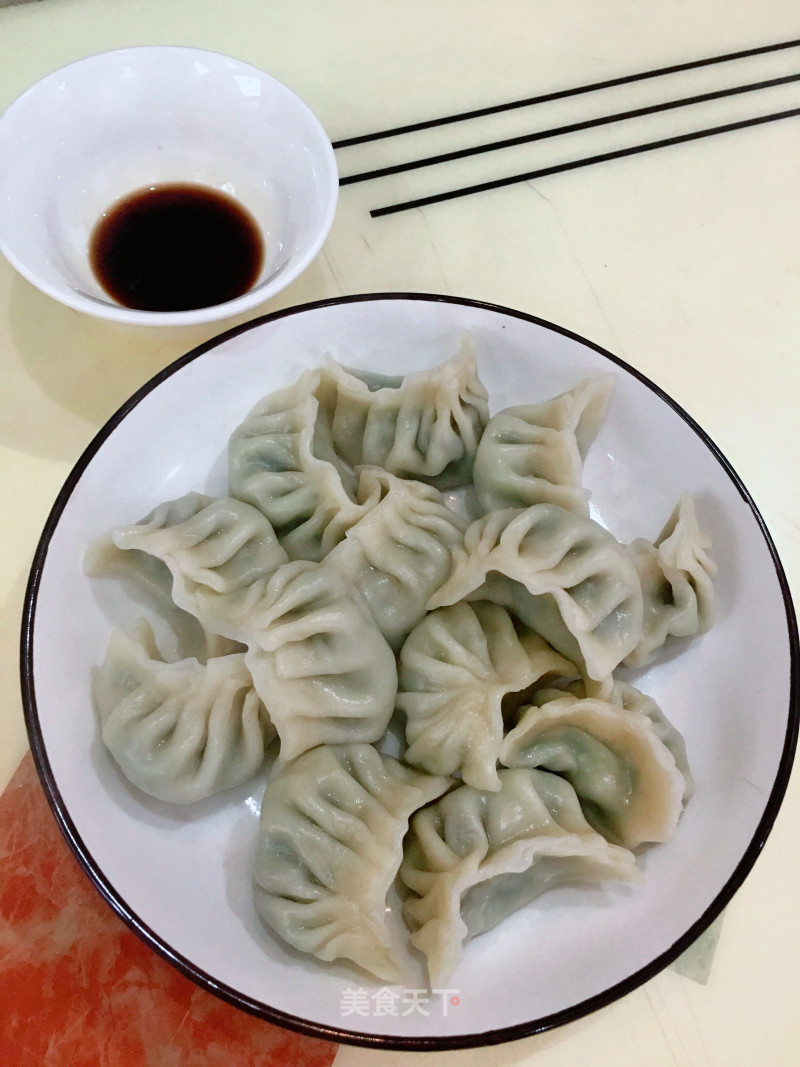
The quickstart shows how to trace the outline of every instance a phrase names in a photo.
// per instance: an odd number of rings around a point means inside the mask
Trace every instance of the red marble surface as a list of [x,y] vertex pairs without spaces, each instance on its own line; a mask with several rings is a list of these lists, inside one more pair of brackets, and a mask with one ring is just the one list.
[[199,988],[159,957],[122,923],[91,885],[63,839],[46,803],[30,754],[23,761],[0,800],[0,1063],[5,1067],[309,1067],[329,1067],[338,1047],[334,1044],[297,1035],[243,1013]]

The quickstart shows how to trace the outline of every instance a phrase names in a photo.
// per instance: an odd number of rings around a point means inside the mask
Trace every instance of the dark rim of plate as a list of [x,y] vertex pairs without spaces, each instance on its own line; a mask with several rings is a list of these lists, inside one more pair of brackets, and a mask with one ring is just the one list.
[[[800,649],[797,622],[785,573],[767,527],[748,491],[721,451],[691,416],[652,381],[618,357],[573,332],[532,315],[487,302],[433,294],[403,293],[377,293],[330,298],[284,309],[257,318],[214,337],[172,363],[137,390],[101,428],[72,469],[51,510],[38,543],[27,587],[22,620],[20,669],[25,720],[34,761],[49,804],[68,845],[97,890],[117,914],[146,943],[193,982],[240,1009],[291,1030],[321,1039],[382,1049],[420,1051],[470,1048],[517,1040],[569,1023],[617,1000],[649,980],[685,951],[724,909],[751,870],[771,830],[785,794],[796,748],[800,721]],[[304,1020],[256,1001],[219,982],[179,954],[137,916],[107,879],[83,842],[63,800],[49,762],[37,711],[33,649],[38,592],[49,545],[66,505],[90,462],[113,432],[142,399],[187,364],[241,333],[282,318],[336,305],[369,301],[427,301],[469,306],[524,320],[566,337],[592,349],[643,383],[686,422],[713,454],[751,510],[769,549],[784,601],[790,652],[790,694],[785,741],[774,784],[751,842],[728,881],[698,920],[672,945],[644,967],[603,992],[545,1017],[505,1028],[453,1036],[411,1037],[366,1033]]]

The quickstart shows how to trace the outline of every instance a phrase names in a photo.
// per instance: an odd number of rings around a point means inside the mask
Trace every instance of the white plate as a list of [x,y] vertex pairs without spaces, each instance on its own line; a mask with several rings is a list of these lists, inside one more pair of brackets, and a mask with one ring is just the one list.
[[[772,825],[787,783],[797,735],[797,628],[783,571],[763,522],[734,472],[702,430],[660,390],[618,359],[565,331],[508,309],[435,296],[351,297],[283,311],[233,331],[188,354],[144,386],[101,430],[70,476],[48,520],[33,566],[23,628],[23,681],[28,727],[39,772],[59,823],[87,873],[112,906],[153,947],[198,983],[242,1007],[289,1027],[330,1039],[413,1049],[468,1046],[512,1039],[574,1019],[630,991],[673,960],[723,908],[750,869]],[[464,329],[471,331],[493,408],[550,397],[593,373],[613,371],[618,379],[611,410],[584,468],[596,515],[622,539],[657,536],[681,491],[693,493],[718,564],[718,620],[708,636],[689,642],[638,677],[685,736],[697,787],[673,840],[643,856],[644,882],[635,888],[554,891],[468,946],[448,992],[424,1003],[403,989],[392,1014],[381,1014],[376,985],[344,966],[320,964],[290,951],[259,924],[251,897],[249,867],[262,781],[180,813],[127,787],[98,740],[89,691],[91,668],[102,660],[116,609],[82,574],[82,557],[92,539],[115,524],[138,520],[157,503],[194,489],[224,492],[226,439],[256,400],[331,354],[346,365],[393,373],[427,368],[454,353]]]

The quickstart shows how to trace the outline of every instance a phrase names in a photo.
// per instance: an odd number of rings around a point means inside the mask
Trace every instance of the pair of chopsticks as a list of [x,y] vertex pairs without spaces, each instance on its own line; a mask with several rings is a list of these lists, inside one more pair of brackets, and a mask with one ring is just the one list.
[[[343,176],[340,180],[340,187],[494,151],[706,102],[758,91],[800,80],[797,73],[683,97],[521,135]],[[660,77],[800,47],[800,40],[791,40],[668,66],[521,99],[338,140],[332,143],[336,150],[541,104]],[[798,107],[630,146],[565,162],[372,209],[369,214],[374,218],[593,165],[800,115]]]

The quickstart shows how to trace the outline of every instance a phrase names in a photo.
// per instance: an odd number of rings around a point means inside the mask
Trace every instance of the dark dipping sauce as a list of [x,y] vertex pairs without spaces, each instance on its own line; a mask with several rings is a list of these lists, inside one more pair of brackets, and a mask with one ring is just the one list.
[[103,288],[120,304],[131,309],[159,312],[185,311],[213,306],[234,299],[250,290],[257,279],[264,259],[263,237],[252,215],[230,196],[202,185],[177,183],[150,187],[133,193],[114,204],[97,223],[90,239],[90,264]]

